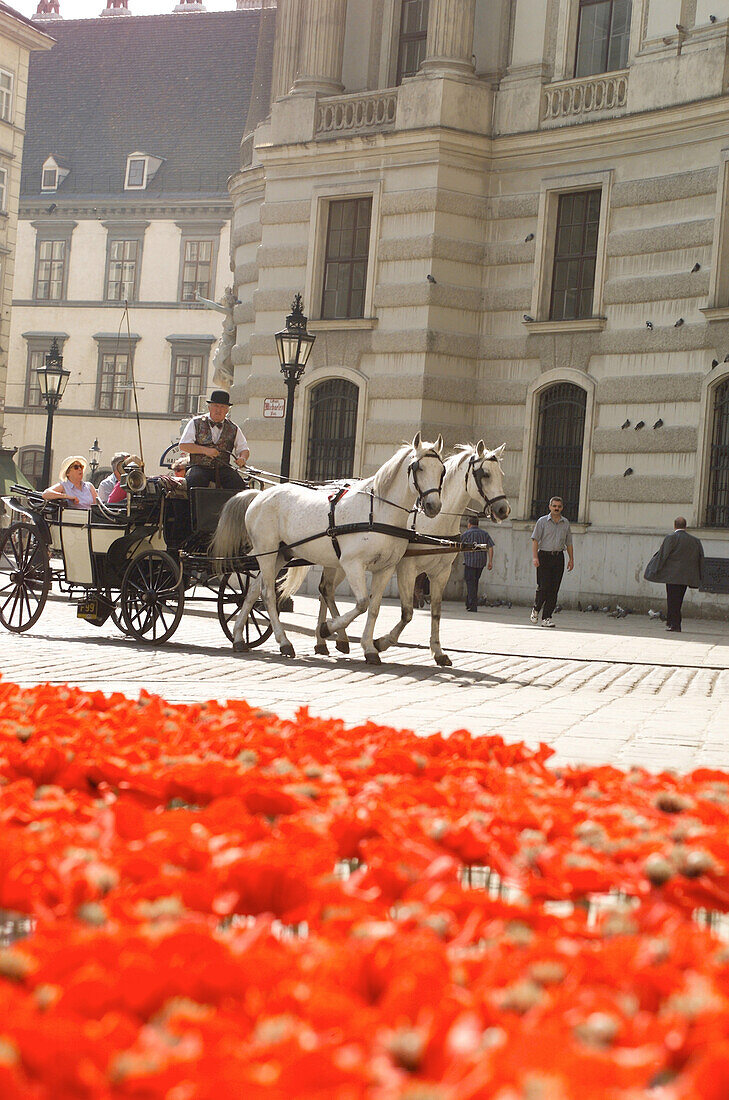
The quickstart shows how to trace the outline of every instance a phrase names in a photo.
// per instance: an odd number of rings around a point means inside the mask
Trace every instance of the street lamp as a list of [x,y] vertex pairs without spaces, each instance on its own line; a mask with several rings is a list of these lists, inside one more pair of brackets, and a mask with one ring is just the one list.
[[60,352],[56,338],[54,336],[49,353],[45,354],[44,365],[36,369],[38,377],[41,396],[45,404],[47,412],[47,424],[42,479],[43,488],[47,487],[50,483],[51,448],[54,414],[59,405],[64,393],[71,372],[63,368],[63,357]]
[[286,318],[286,329],[276,333],[275,337],[281,372],[284,376],[287,389],[287,394],[281,469],[281,482],[289,480],[291,456],[294,396],[296,387],[303,374],[316,338],[313,334],[307,333],[307,319],[302,310],[302,297],[298,293],[293,300],[291,314]]
[[98,442],[98,438],[95,438],[93,443],[89,450],[89,464],[92,480],[100,463],[100,459],[101,449]]

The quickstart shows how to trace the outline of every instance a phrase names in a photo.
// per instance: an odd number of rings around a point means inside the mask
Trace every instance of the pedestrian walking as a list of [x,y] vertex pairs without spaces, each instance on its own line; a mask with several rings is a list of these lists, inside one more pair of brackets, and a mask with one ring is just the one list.
[[[467,529],[461,536],[461,544],[474,547],[463,552],[464,562],[464,578],[466,586],[466,611],[475,613],[478,609],[478,585],[481,574],[485,566],[490,571],[493,567],[494,541],[488,533],[480,529],[478,517],[469,515]],[[477,549],[482,546],[486,549]]]
[[682,605],[687,587],[697,588],[701,585],[704,565],[704,553],[701,541],[686,531],[687,523],[685,517],[677,517],[674,521],[674,531],[664,539],[662,545],[647,565],[644,574],[646,580],[665,584],[667,602],[666,629],[671,632],[681,632],[682,622]]
[[550,499],[548,513],[537,520],[531,536],[533,563],[536,570],[537,588],[535,598],[530,617],[532,623],[537,624],[542,611],[542,627],[554,627],[553,615],[564,570],[564,550],[568,554],[567,570],[571,571],[574,566],[574,559],[571,530],[569,522],[563,515],[563,501],[561,497],[555,496]]

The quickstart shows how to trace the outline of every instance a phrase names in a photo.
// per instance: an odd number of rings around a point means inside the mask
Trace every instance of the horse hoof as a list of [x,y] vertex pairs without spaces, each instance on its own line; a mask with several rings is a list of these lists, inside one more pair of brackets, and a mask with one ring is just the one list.
[[233,646],[233,651],[237,653],[243,653],[248,651],[248,647],[246,643],[242,641],[234,641]]
[[435,657],[435,661],[437,665],[443,667],[448,666],[452,666],[452,662],[450,658],[445,654],[441,654]]
[[346,641],[336,641],[336,648],[340,653],[347,654],[350,652],[349,642],[345,640]]
[[387,649],[389,644],[385,638],[381,638],[379,639],[375,639],[373,644],[377,652],[382,652]]
[[380,665],[382,664],[381,660],[379,656],[376,652],[367,652],[365,655],[365,659],[366,663],[373,665]]
[[328,625],[326,621],[321,624],[319,631],[321,638],[325,639],[331,637],[331,632]]
[[327,645],[323,643],[319,644],[316,644],[314,650],[315,654],[322,655],[328,655],[329,651]]
[[295,656],[295,651],[293,645],[290,643],[285,643],[280,646],[280,651],[283,656],[294,658]]

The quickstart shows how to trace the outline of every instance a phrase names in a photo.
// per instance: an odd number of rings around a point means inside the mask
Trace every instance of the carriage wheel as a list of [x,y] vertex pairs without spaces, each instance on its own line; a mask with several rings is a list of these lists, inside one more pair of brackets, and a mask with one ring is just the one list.
[[156,645],[166,642],[177,629],[184,609],[184,591],[181,584],[181,574],[177,565],[170,555],[160,550],[146,550],[132,560],[124,575],[121,589],[120,602],[125,632],[138,641]]
[[110,617],[114,625],[123,633],[127,633],[127,628],[124,620],[120,597],[115,598],[112,589],[105,589],[104,596],[112,606]]
[[13,524],[0,535],[0,622],[10,631],[19,633],[27,630],[35,624],[44,608],[51,585],[51,572],[47,549],[38,536],[36,529],[30,523],[18,522]]
[[[236,618],[247,596],[252,579],[252,574],[236,570],[231,573],[226,573],[221,579],[218,591],[218,615],[222,628],[229,640],[233,642],[233,632]],[[243,640],[247,649],[256,648],[265,642],[273,632],[263,601],[259,599],[252,608],[244,629]]]

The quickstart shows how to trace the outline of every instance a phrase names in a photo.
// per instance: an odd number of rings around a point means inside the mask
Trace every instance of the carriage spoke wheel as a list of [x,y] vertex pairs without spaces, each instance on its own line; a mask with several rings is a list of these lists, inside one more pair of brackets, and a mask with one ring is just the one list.
[[[236,571],[226,573],[221,579],[218,592],[218,615],[222,628],[229,640],[233,642],[233,635],[236,618],[247,596],[252,579],[251,573]],[[257,648],[270,637],[273,630],[263,602],[260,598],[254,604],[244,628],[243,640],[247,649]]]
[[123,633],[127,633],[127,628],[124,619],[119,595],[115,597],[112,589],[105,589],[104,596],[112,606],[110,617],[114,625]]
[[120,600],[124,628],[127,634],[139,641],[154,645],[162,644],[172,636],[180,622],[184,607],[184,591],[180,582],[181,576],[179,568],[169,554],[158,550],[146,550],[132,560],[123,577]]
[[27,630],[35,624],[44,608],[51,585],[51,572],[47,549],[40,540],[34,527],[30,523],[18,522],[13,524],[0,535],[0,622],[10,631],[19,633]]

